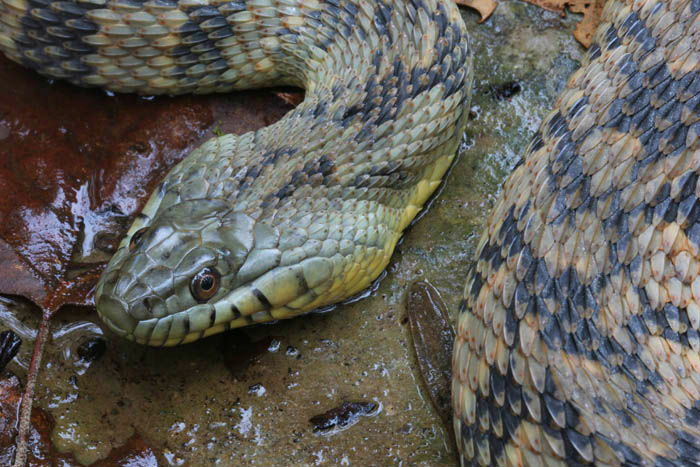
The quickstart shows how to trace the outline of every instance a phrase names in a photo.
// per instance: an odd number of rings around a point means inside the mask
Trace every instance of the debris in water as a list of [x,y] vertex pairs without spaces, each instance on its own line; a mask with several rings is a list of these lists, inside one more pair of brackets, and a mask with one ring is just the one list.
[[15,356],[18,352],[21,345],[21,340],[17,334],[10,330],[7,330],[0,333],[0,372],[2,372],[7,365]]
[[455,336],[455,332],[450,322],[443,303],[436,289],[426,282],[415,282],[409,288],[407,300],[407,311],[414,346],[420,371],[433,404],[448,430],[452,427],[452,412],[450,395],[451,387],[451,370],[452,352]]
[[345,402],[340,406],[332,409],[322,414],[313,417],[309,419],[313,426],[314,433],[325,432],[329,432],[335,429],[343,429],[352,426],[358,421],[361,416],[373,415],[379,404],[372,402]]

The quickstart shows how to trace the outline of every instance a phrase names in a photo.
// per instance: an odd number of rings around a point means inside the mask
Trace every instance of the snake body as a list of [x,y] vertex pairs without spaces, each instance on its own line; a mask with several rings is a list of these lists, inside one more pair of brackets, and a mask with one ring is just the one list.
[[[471,84],[471,55],[463,22],[455,5],[446,0],[147,0],[0,0],[0,47],[7,56],[46,75],[84,85],[145,94],[211,92],[284,84],[306,88],[306,100],[276,124],[241,136],[228,135],[212,139],[176,166],[152,195],[102,275],[95,298],[99,315],[118,334],[148,345],[176,345],[239,326],[294,316],[343,299],[367,287],[386,265],[400,234],[438,184],[452,161],[465,123]],[[700,463],[700,226],[699,143],[700,127],[700,0],[609,0],[593,45],[505,185],[477,249],[477,259],[469,273],[461,307],[453,360],[453,401],[455,429],[462,465],[683,465]]]
[[464,465],[634,465],[675,466],[700,464],[700,229],[699,176],[700,172],[700,1],[619,1],[607,2],[594,42],[580,69],[574,73],[506,183],[489,219],[465,287],[453,357],[453,401],[456,431]]
[[148,201],[107,266],[97,286],[95,302],[101,317],[114,332],[143,344],[172,346],[244,325],[286,318],[344,299],[368,287],[384,269],[403,230],[438,184],[454,157],[466,119],[471,79],[471,56],[464,24],[456,5],[447,1],[250,0],[221,2],[213,0],[87,0],[83,1],[3,0],[0,45],[6,55],[49,76],[117,91],[151,94],[204,93],[276,85],[297,85],[307,90],[304,101],[275,124],[241,136],[227,135],[211,139],[173,168]]

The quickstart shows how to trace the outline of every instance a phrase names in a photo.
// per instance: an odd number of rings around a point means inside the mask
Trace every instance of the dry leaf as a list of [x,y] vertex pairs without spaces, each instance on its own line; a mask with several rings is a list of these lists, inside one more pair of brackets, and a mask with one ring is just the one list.
[[584,17],[577,25],[574,32],[574,36],[580,43],[586,47],[590,46],[592,42],[593,36],[598,27],[604,5],[604,0],[593,0],[592,2],[588,3],[581,1],[569,6],[572,12],[579,13],[583,13]]
[[[582,13],[583,17],[574,30],[574,36],[576,40],[586,47],[590,47],[593,36],[599,24],[605,0],[524,0],[527,2],[548,10],[554,12],[564,15],[566,6],[574,13]],[[477,10],[481,17],[479,24],[486,20],[492,13],[497,5],[496,0],[455,0],[458,5],[468,7]]]
[[530,3],[553,12],[559,13],[563,16],[567,6],[573,13],[582,13],[583,17],[574,30],[574,38],[584,46],[587,47],[591,46],[593,36],[600,22],[601,15],[605,1],[603,0],[524,0]]
[[305,96],[305,92],[298,90],[293,91],[279,91],[275,92],[276,96],[283,100],[286,104],[293,106],[298,106],[303,100]]
[[497,2],[494,0],[456,0],[456,3],[461,6],[465,6],[474,9],[478,11],[481,17],[478,23],[481,23],[487,19],[492,13],[497,6]]

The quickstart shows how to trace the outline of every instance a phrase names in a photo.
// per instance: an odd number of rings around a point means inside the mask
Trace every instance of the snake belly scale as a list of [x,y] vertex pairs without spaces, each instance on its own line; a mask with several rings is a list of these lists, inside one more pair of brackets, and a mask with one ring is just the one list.
[[[149,345],[178,345],[238,326],[290,317],[345,298],[367,287],[386,265],[399,236],[440,181],[454,157],[466,119],[471,85],[471,56],[465,28],[455,5],[446,0],[220,0],[0,0],[0,47],[7,56],[46,75],[81,85],[148,94],[205,93],[283,84],[304,87],[306,99],[279,122],[250,134],[213,138],[176,166],[152,195],[102,275],[96,294],[97,311],[110,328],[124,337]],[[453,357],[453,401],[455,430],[462,465],[695,465],[700,463],[700,224],[699,143],[700,127],[700,0],[608,1],[591,49],[504,186],[468,274]]]

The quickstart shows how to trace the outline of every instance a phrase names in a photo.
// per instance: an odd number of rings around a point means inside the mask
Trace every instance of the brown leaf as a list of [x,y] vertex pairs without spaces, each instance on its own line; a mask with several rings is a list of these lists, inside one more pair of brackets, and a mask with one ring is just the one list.
[[[576,27],[573,34],[577,41],[586,47],[590,47],[593,36],[600,22],[601,14],[606,0],[525,0],[525,1],[550,11],[558,13],[564,16],[566,6],[574,13],[582,13],[583,17]],[[486,20],[492,14],[498,3],[494,0],[455,0],[458,5],[468,7],[477,10],[481,17],[479,24]]]
[[494,0],[456,0],[457,5],[464,6],[474,9],[478,11],[481,17],[479,23],[483,22],[492,14],[498,3]]
[[583,13],[583,18],[576,26],[574,32],[574,36],[578,42],[588,48],[592,44],[593,36],[600,23],[601,16],[605,2],[602,0],[593,0],[590,2],[578,1],[570,6],[571,11],[578,13]]
[[0,293],[26,296],[49,314],[64,304],[92,304],[91,293],[102,269],[135,215],[159,181],[171,167],[215,132],[240,133],[267,125],[278,119],[292,107],[269,91],[207,96],[162,97],[147,99],[132,95],[107,96],[103,91],[81,89],[61,82],[51,83],[4,58],[0,58],[0,168],[0,268]]
[[279,91],[274,93],[286,103],[292,106],[296,106],[300,104],[303,100],[305,95],[304,92],[295,92]]
[[448,430],[451,426],[452,410],[450,397],[452,368],[451,367],[453,345],[455,337],[455,332],[450,322],[445,306],[436,289],[426,282],[415,282],[409,287],[406,304],[412,338],[421,375],[435,408]]
[[605,0],[524,0],[540,7],[560,14],[564,16],[566,6],[574,13],[582,13],[583,17],[574,30],[574,36],[576,40],[586,47],[590,46],[592,42],[593,36],[599,24]]

